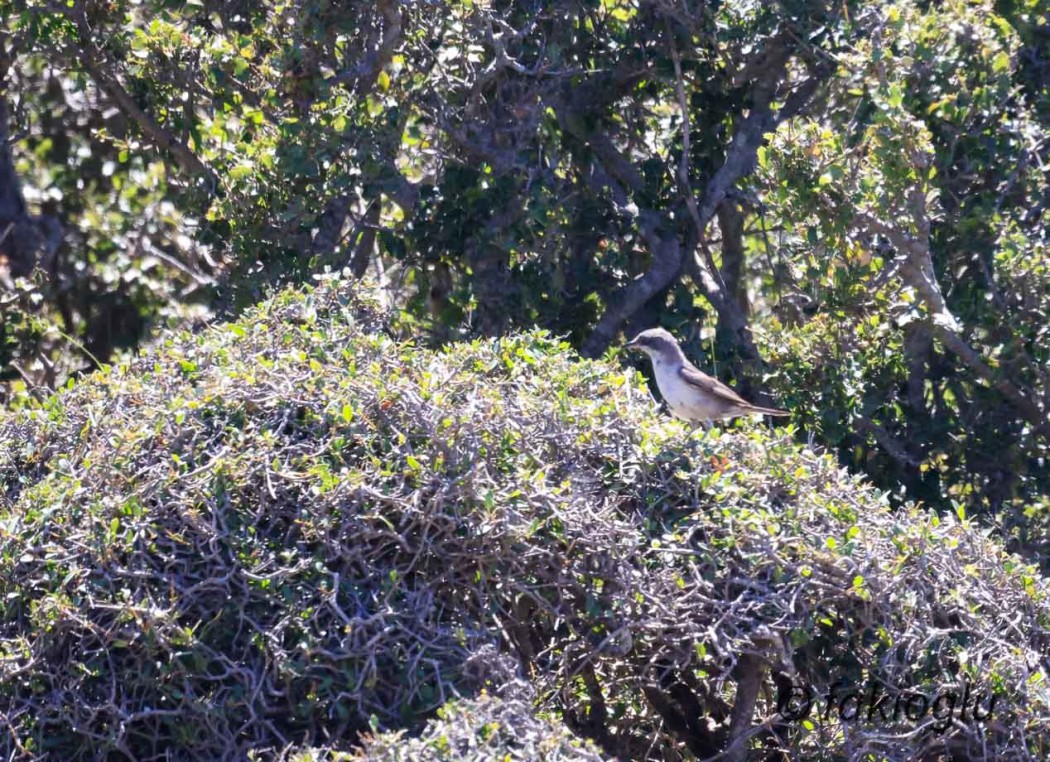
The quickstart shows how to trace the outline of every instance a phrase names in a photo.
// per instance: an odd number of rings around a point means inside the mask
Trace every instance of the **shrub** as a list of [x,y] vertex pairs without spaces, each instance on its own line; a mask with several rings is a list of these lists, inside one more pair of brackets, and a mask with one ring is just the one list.
[[[723,433],[694,431],[656,411],[639,378],[605,361],[578,361],[560,341],[540,332],[428,351],[384,335],[382,309],[333,280],[310,292],[284,292],[236,322],[167,337],[127,366],[112,367],[35,406],[0,416],[0,752],[3,757],[218,759],[293,747],[350,751],[369,730],[418,732],[439,706],[486,685],[495,692],[512,679],[508,670],[475,674],[476,654],[499,650],[533,686],[540,706],[620,758],[744,758],[750,748],[780,748],[807,758],[1038,757],[1044,748],[1048,708],[1044,667],[1048,613],[1045,582],[964,515],[939,518],[915,506],[892,512],[883,497],[824,457],[792,442],[792,432],[744,424]],[[887,694],[904,687],[931,698],[964,681],[995,707],[991,718],[917,716],[839,718],[836,712],[777,713],[777,698],[805,688],[818,693],[877,685]],[[458,704],[468,715],[486,704]]]
[[599,762],[604,758],[589,745],[585,745],[565,730],[536,717],[528,700],[521,696],[501,699],[483,695],[476,700],[452,702],[438,712],[439,719],[429,723],[418,738],[407,738],[404,731],[380,734],[367,739],[360,753],[351,759],[372,762],[422,762],[502,760],[509,759],[559,761]]

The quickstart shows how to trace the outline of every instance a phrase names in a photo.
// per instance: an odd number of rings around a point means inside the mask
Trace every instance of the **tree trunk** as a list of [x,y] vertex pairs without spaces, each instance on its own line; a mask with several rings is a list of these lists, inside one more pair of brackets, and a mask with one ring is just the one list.
[[477,304],[475,327],[481,335],[494,336],[503,333],[508,324],[508,317],[516,312],[515,305],[519,298],[517,282],[512,277],[508,250],[503,246],[500,234],[515,223],[522,210],[520,200],[514,198],[501,210],[494,213],[488,223],[468,244],[468,262],[473,274],[471,279]]
[[[720,271],[726,287],[727,298],[733,300],[745,316],[749,314],[750,310],[744,278],[744,263],[745,259],[743,238],[744,226],[744,214],[732,200],[726,200],[719,206],[717,214],[721,235],[721,244],[722,258]],[[720,336],[729,336],[730,332],[724,315],[720,313],[718,317],[718,331]]]
[[16,172],[11,146],[10,117],[6,93],[6,82],[0,82],[0,263],[4,263],[12,276],[19,277],[29,275],[38,264],[48,270],[61,240],[62,230],[57,220],[47,216],[37,217],[28,213],[20,182]]

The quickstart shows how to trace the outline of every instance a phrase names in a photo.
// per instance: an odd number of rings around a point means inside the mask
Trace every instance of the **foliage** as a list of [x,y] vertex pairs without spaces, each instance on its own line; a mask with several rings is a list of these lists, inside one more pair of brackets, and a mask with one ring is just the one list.
[[880,31],[842,63],[852,73],[829,92],[828,114],[851,115],[838,129],[827,115],[783,126],[760,155],[761,175],[771,216],[786,221],[789,265],[814,302],[823,305],[812,319],[789,324],[774,319],[767,330],[774,384],[795,397],[808,425],[887,486],[899,484],[907,494],[938,504],[966,504],[970,510],[997,512],[1010,524],[1046,493],[1050,348],[1050,254],[1046,241],[1045,177],[1028,166],[1041,154],[1044,128],[1015,81],[1014,64],[1020,45],[1014,29],[986,5],[950,3],[930,9],[904,3],[888,9]]
[[[737,759],[767,746],[809,759],[908,759],[935,754],[1022,759],[1045,757],[1049,709],[1043,663],[1050,612],[1045,581],[960,511],[943,519],[910,504],[894,512],[883,495],[781,432],[744,425],[726,433],[692,431],[656,411],[640,378],[606,361],[578,360],[565,344],[540,331],[429,349],[383,335],[384,311],[347,281],[329,280],[310,292],[286,291],[228,324],[171,335],[132,361],[104,368],[70,389],[0,417],[0,710],[6,721],[0,752],[6,758],[219,759],[294,747],[350,751],[360,733],[418,727],[449,698],[526,679],[568,727],[619,758],[696,759],[722,752]],[[834,685],[878,682],[928,695],[964,680],[998,702],[994,722],[939,715],[839,722],[816,715],[796,723],[777,713],[776,693],[795,682],[825,693]],[[420,746],[442,738],[424,729]]]
[[360,753],[351,758],[373,762],[450,762],[464,760],[483,762],[511,759],[575,760],[599,762],[603,759],[590,744],[583,744],[565,730],[537,718],[526,698],[516,695],[504,700],[482,695],[479,699],[454,702],[438,711],[438,720],[432,721],[418,738],[406,738],[403,731],[377,735],[367,739]]
[[1023,526],[1023,513],[1046,496],[1050,346],[1047,180],[1050,74],[1045,8],[1036,0],[930,3],[688,3],[666,0],[553,0],[549,2],[211,2],[4,0],[0,6],[0,373],[7,404],[40,382],[49,388],[137,346],[158,326],[242,310],[285,281],[301,282],[326,268],[377,272],[410,331],[434,342],[539,326],[566,337],[587,356],[599,356],[624,333],[662,322],[750,397],[762,391],[791,403],[801,430],[894,493],[950,510],[957,502]]

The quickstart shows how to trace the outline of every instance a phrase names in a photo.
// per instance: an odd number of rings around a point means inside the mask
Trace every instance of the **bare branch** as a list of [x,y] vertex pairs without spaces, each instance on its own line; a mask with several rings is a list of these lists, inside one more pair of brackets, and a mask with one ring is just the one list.
[[908,452],[905,445],[883,427],[875,423],[870,417],[862,416],[855,422],[858,430],[871,434],[882,449],[902,465],[912,468],[916,468],[920,465],[920,461]]
[[728,762],[742,762],[749,758],[746,741],[754,734],[751,724],[760,689],[764,678],[765,666],[760,658],[752,654],[743,654],[737,664],[736,673],[737,689],[729,727],[730,742],[723,758]]

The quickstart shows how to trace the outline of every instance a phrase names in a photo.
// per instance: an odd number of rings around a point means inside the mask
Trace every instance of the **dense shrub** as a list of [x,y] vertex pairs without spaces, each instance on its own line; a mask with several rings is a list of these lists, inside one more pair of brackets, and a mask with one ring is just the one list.
[[536,718],[527,700],[517,697],[505,700],[484,696],[476,700],[455,702],[439,711],[439,719],[428,724],[424,732],[416,739],[407,738],[403,732],[380,734],[367,740],[360,754],[352,759],[372,762],[475,762],[510,759],[528,760],[598,762],[603,759],[592,747],[583,744],[561,728]]
[[[939,518],[913,506],[891,512],[884,497],[825,457],[792,443],[792,433],[744,423],[723,433],[694,431],[656,411],[640,379],[606,361],[579,361],[564,344],[540,332],[428,351],[386,336],[381,309],[334,280],[309,293],[285,292],[233,323],[167,337],[127,366],[109,368],[46,401],[0,418],[0,757],[217,759],[293,747],[351,751],[364,732],[418,730],[439,705],[485,686],[496,692],[516,675],[532,683],[539,708],[623,759],[743,758],[751,748],[783,749],[806,758],[1041,757],[1050,711],[1044,672],[1050,609],[1044,581],[963,515]],[[777,715],[777,698],[788,690],[862,687],[909,688],[931,697],[965,681],[995,706],[990,719],[891,716],[838,720],[837,712]],[[512,656],[513,669],[476,671],[478,653]],[[506,709],[461,703],[464,712],[523,712],[518,695]]]
[[589,742],[576,738],[563,727],[538,716],[533,705],[534,695],[528,684],[513,677],[513,659],[488,648],[482,648],[468,660],[467,669],[483,682],[498,677],[503,678],[497,694],[482,691],[475,699],[452,699],[437,711],[437,717],[429,721],[420,733],[411,736],[405,729],[363,734],[361,747],[350,753],[332,752],[327,749],[290,747],[278,753],[276,758],[290,762],[319,762],[322,758],[350,762],[478,762],[521,760],[600,762],[604,759]]

